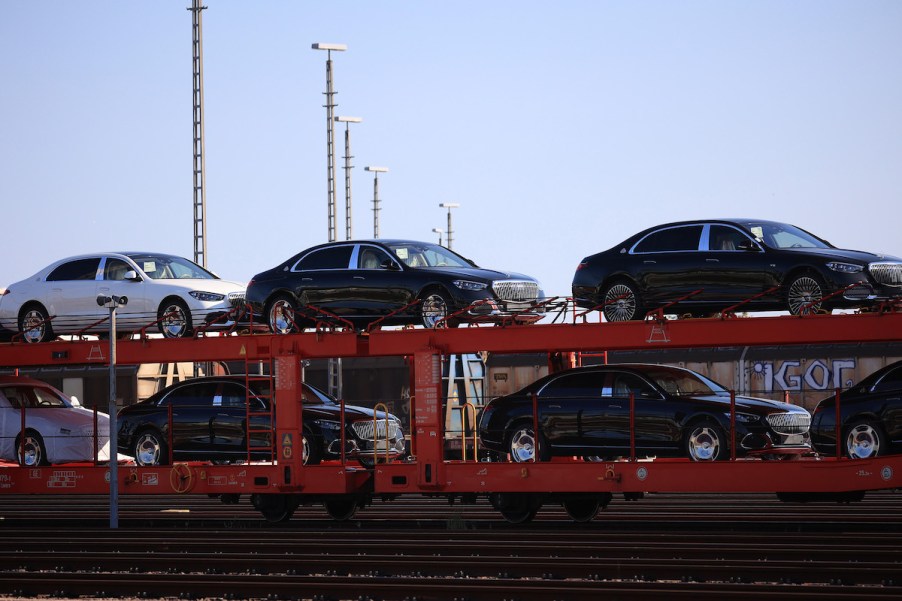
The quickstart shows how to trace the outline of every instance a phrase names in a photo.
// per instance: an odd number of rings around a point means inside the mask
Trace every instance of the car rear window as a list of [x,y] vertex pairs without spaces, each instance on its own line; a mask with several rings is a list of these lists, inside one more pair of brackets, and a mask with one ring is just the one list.
[[349,266],[353,246],[349,245],[326,248],[314,251],[304,256],[294,268],[297,270],[347,269]]
[[641,240],[634,248],[633,252],[640,253],[677,251],[689,251],[698,250],[703,225],[686,226],[667,228],[653,232]]
[[62,264],[53,270],[47,277],[47,281],[91,280],[95,280],[100,261],[100,258],[89,258],[70,261]]

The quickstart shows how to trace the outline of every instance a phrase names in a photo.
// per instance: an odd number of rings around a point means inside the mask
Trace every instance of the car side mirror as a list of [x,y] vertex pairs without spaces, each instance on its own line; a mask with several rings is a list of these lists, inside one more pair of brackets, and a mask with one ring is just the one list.
[[139,277],[135,270],[128,270],[124,275],[124,280],[137,282],[141,281],[140,275]]
[[747,251],[758,251],[758,246],[750,240],[745,240],[740,242],[737,246],[738,250]]
[[71,396],[70,398],[70,402],[73,407],[79,407],[81,406],[80,402],[76,396]]
[[399,272],[400,268],[397,263],[396,263],[390,259],[387,259],[381,263],[380,268]]

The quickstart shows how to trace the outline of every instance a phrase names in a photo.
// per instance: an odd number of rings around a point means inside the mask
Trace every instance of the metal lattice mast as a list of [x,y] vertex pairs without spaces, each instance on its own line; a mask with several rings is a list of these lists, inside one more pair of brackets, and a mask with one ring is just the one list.
[[194,262],[202,266],[206,266],[207,249],[206,244],[205,200],[204,183],[205,179],[203,97],[203,64],[202,41],[202,11],[208,7],[200,5],[200,0],[192,0],[192,7],[187,9],[192,12],[193,48],[193,152],[194,166],[193,170],[194,188]]
[[335,104],[334,99],[333,68],[331,55],[332,51],[345,51],[348,47],[342,44],[320,43],[313,43],[311,49],[327,51],[326,71],[327,85],[325,94],[326,98],[327,140],[327,177],[328,193],[327,197],[328,207],[328,242],[336,241],[335,172],[334,131],[333,124]]

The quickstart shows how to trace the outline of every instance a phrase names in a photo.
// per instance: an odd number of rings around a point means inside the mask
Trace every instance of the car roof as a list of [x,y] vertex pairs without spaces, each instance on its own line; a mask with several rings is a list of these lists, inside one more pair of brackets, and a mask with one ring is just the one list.
[[46,387],[52,387],[51,385],[43,381],[26,376],[6,375],[0,375],[0,385],[7,384],[21,384]]

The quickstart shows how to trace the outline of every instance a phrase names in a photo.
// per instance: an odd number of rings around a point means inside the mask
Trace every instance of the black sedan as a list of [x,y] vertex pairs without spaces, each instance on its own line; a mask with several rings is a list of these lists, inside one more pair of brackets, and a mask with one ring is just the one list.
[[[143,401],[124,407],[118,414],[118,446],[120,453],[133,456],[138,466],[169,464],[171,439],[171,455],[173,460],[205,460],[223,463],[252,460],[271,460],[273,456],[273,408],[270,379],[257,376],[213,376],[187,380],[171,385]],[[405,441],[400,421],[393,415],[374,411],[367,408],[345,405],[345,458],[355,459],[368,468],[384,457],[397,458],[405,452]],[[305,465],[317,464],[323,459],[340,459],[342,426],[340,404],[331,397],[305,382],[302,393],[303,450],[302,461]]]
[[[841,453],[847,457],[864,459],[902,452],[902,360],[874,372],[855,386],[840,393],[839,403],[842,447]],[[819,402],[815,409],[812,420],[812,442],[819,452],[832,456],[837,455],[836,419],[837,399],[834,395]]]
[[[491,400],[478,417],[478,435],[483,448],[496,455],[518,462],[534,461],[538,446],[538,460],[545,461],[554,456],[581,456],[588,460],[604,460],[630,456],[631,442],[630,397],[633,401],[635,457],[687,457],[694,461],[722,460],[730,458],[731,404],[729,391],[701,374],[682,368],[659,365],[631,364],[614,364],[565,370],[544,377],[518,392]],[[765,457],[803,454],[811,451],[808,439],[810,416],[805,409],[786,403],[735,395],[735,425],[736,455],[756,454]],[[537,437],[534,426],[536,418],[539,431]]]
[[902,259],[865,252],[838,249],[826,241],[795,226],[771,221],[747,219],[725,219],[670,223],[645,230],[606,251],[584,258],[578,266],[572,284],[573,296],[578,306],[588,309],[600,308],[608,321],[643,319],[648,311],[673,303],[672,311],[698,315],[719,311],[750,299],[740,310],[787,310],[794,315],[846,307],[859,307],[902,296]]
[[383,317],[385,325],[419,324],[430,328],[440,324],[453,326],[462,321],[507,321],[529,323],[542,318],[535,301],[542,295],[537,280],[524,275],[480,268],[473,262],[439,245],[405,240],[380,240],[337,242],[313,247],[298,254],[269,270],[254,276],[248,287],[247,298],[256,318],[266,323],[273,333],[287,333],[312,325],[324,315],[334,314],[361,328]]

